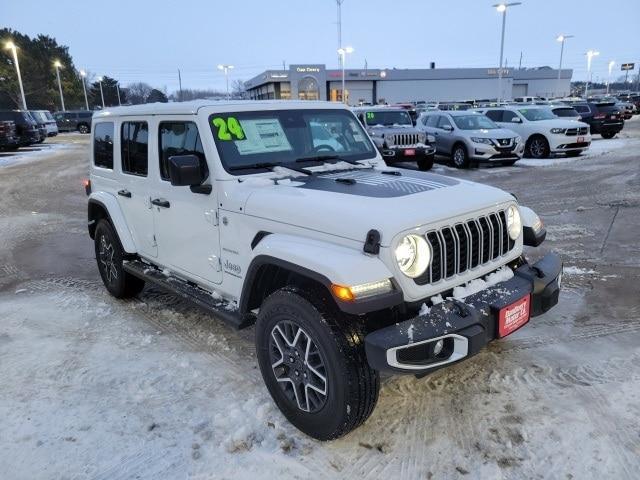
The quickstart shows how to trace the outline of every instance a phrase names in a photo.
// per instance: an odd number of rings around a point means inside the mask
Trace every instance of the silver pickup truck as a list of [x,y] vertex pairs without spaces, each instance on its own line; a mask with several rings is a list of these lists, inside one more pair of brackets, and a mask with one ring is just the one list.
[[409,114],[404,108],[383,106],[356,107],[354,111],[365,128],[387,164],[392,164],[398,162],[417,162],[418,168],[423,171],[430,170],[434,164],[435,144],[435,138],[417,129],[414,125]]

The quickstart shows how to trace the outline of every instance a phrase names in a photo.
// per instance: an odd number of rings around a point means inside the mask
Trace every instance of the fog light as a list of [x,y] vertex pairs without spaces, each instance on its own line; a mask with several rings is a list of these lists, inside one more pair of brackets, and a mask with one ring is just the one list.
[[438,356],[442,351],[444,347],[444,341],[445,340],[441,339],[436,342],[435,343],[433,347],[433,352],[434,356]]

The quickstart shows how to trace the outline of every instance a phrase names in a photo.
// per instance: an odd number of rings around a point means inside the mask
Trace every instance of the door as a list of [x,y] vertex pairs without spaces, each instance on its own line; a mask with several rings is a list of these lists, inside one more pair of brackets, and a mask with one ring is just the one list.
[[[140,255],[147,257],[157,257],[157,246],[154,229],[154,219],[150,201],[149,154],[149,127],[147,121],[133,120],[121,123],[119,132],[120,138],[120,153],[121,181],[116,190],[117,198],[137,247]],[[98,136],[98,127],[102,124],[97,124],[95,136]]]
[[522,120],[517,113],[509,110],[503,110],[502,113],[502,117],[501,122],[497,122],[502,128],[509,129],[517,133],[521,136],[526,140],[527,136],[524,130]]
[[438,151],[445,154],[452,154],[453,140],[452,130],[444,129],[449,127],[453,130],[453,126],[448,118],[444,115],[440,115],[438,120],[437,129],[436,142]]
[[[209,177],[209,171],[206,158],[196,123],[179,118],[168,118],[159,122],[154,129],[158,140],[153,143],[159,147],[154,156],[154,162],[157,168],[157,178],[152,194],[153,210],[155,218],[155,228],[158,245],[158,260],[160,264],[198,283],[205,284],[219,284],[222,280],[222,270],[220,260],[220,247],[215,184]],[[214,189],[208,194],[192,192],[189,186],[171,186],[169,171],[169,158],[175,155],[196,155],[200,160],[202,173],[208,179],[204,182],[213,184]]]

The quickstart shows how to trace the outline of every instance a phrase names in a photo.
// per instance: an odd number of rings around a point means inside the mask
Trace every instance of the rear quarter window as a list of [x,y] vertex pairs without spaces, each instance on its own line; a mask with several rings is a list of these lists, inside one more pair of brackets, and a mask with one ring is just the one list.
[[100,168],[113,169],[113,146],[114,124],[113,122],[103,122],[95,125],[93,130],[94,136],[94,153],[93,158],[95,166]]

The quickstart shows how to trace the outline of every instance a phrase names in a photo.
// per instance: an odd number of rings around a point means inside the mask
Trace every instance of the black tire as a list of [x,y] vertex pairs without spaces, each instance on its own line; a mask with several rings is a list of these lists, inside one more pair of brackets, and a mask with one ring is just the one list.
[[[379,373],[368,366],[364,348],[364,336],[357,321],[346,318],[332,305],[333,301],[325,289],[309,290],[286,287],[271,294],[262,304],[256,324],[256,351],[261,372],[265,383],[274,401],[287,419],[297,428],[309,436],[322,441],[338,438],[358,427],[370,416],[377,402],[379,390]],[[314,368],[299,355],[310,341],[312,354],[304,355],[314,362]],[[296,328],[300,330],[299,338],[292,347],[283,340],[285,334],[291,339],[295,338]],[[323,391],[324,395],[308,387],[309,383]],[[324,381],[317,375],[316,371],[324,373]],[[300,371],[308,376],[304,379],[299,378]],[[289,375],[298,385],[294,384]]]
[[427,171],[431,169],[433,167],[434,163],[434,155],[427,155],[429,156],[424,156],[418,159],[417,162],[418,169],[421,171]]
[[614,137],[615,136],[617,132],[603,132],[605,133],[601,133],[602,138],[606,139],[610,139]]
[[461,144],[456,144],[453,148],[451,155],[452,162],[455,167],[460,169],[469,168],[469,160],[467,151],[465,146]]
[[566,152],[566,156],[569,157],[578,157],[583,152],[579,150],[573,150],[575,151],[570,151]]
[[527,141],[526,152],[526,156],[532,158],[539,159],[548,158],[550,154],[550,149],[549,144],[547,140],[544,136],[539,135],[535,135]]
[[84,134],[88,134],[89,132],[89,126],[86,124],[80,124],[79,123],[78,128],[79,133]]
[[104,284],[110,294],[117,298],[127,298],[132,297],[139,293],[144,287],[144,281],[124,271],[122,266],[125,253],[121,245],[117,234],[109,221],[101,219],[96,227],[94,243],[96,259],[99,271]]

